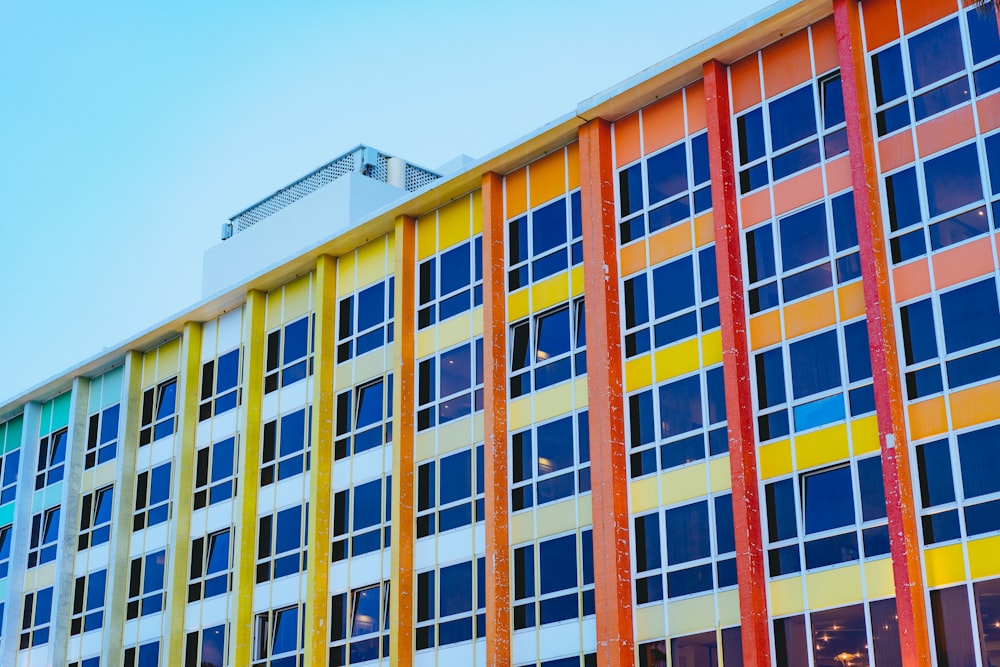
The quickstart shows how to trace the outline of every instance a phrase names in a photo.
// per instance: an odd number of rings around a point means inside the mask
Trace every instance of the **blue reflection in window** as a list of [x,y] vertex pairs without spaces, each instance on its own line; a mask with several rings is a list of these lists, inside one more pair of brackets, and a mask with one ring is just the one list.
[[573,534],[539,543],[539,570],[542,594],[549,593],[577,586],[576,534]]
[[995,279],[992,278],[942,294],[940,298],[943,325],[947,352],[953,352],[996,339],[1000,334],[1000,310],[998,304]]
[[908,43],[910,66],[914,88],[919,89],[965,68],[959,22],[957,17],[909,38]]
[[654,311],[657,318],[665,316],[682,309],[693,306],[695,302],[693,256],[689,254],[677,260],[656,268],[652,273],[654,298]]
[[814,98],[812,85],[808,85],[769,102],[768,107],[771,134],[772,150],[776,151],[812,135],[816,134]]
[[686,147],[683,142],[652,157],[647,160],[647,174],[650,205],[678,194],[688,189],[688,175],[687,168]]
[[789,345],[789,352],[794,396],[803,397],[841,385],[837,339],[836,331],[829,331],[797,341]]
[[753,283],[775,275],[774,246],[771,226],[767,224],[747,233],[747,259],[749,276],[749,282]]
[[854,502],[850,467],[846,466],[806,475],[803,478],[803,496],[805,533],[810,534],[855,524]]
[[740,158],[740,164],[744,165],[763,156],[765,151],[762,108],[757,108],[737,118],[737,128]]
[[1000,440],[1000,425],[969,432],[958,436],[958,448],[964,493],[966,498],[979,496],[1000,491]]
[[792,479],[786,479],[765,485],[765,495],[767,511],[768,537],[770,542],[774,542],[795,537],[798,533],[795,513],[794,484]]
[[663,385],[659,390],[659,396],[661,423],[661,438],[668,438],[701,427],[703,423],[701,404],[701,383],[698,374],[687,378]]
[[843,420],[845,416],[845,409],[844,400],[841,393],[800,405],[793,408],[793,417],[796,431],[802,431]]
[[919,202],[919,196],[915,168],[911,167],[907,169],[889,176],[885,178],[887,202],[891,229],[895,231],[921,222],[921,216]]
[[827,228],[825,206],[820,204],[783,218],[780,222],[780,241],[783,269],[787,271],[796,267],[828,256]]
[[949,448],[947,440],[942,440],[921,445],[916,448],[918,476],[922,502],[922,507],[926,508],[955,501],[955,497]]
[[668,564],[672,565],[711,556],[708,508],[707,501],[700,501],[680,507],[665,510],[665,521]]
[[929,213],[932,217],[945,213],[982,199],[983,189],[979,169],[978,153],[975,144],[970,144],[923,162]]
[[881,105],[904,95],[906,91],[900,44],[896,44],[872,56],[872,65],[877,104]]

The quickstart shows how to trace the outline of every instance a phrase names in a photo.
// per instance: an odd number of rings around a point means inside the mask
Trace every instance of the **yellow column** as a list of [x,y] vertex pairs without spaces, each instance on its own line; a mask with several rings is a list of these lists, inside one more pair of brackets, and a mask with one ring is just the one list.
[[307,570],[307,591],[305,629],[305,665],[325,665],[328,636],[330,545],[330,523],[332,456],[335,399],[334,378],[336,335],[336,258],[325,255],[317,259],[315,286],[315,336],[311,437]]
[[236,503],[235,556],[233,579],[234,612],[230,638],[229,665],[244,666],[251,662],[253,612],[252,603],[255,576],[257,505],[260,471],[260,437],[265,339],[264,334],[264,320],[266,305],[266,294],[258,290],[248,291],[244,314],[243,396],[243,402],[240,407],[238,431],[239,445],[239,459],[237,467],[240,473]]

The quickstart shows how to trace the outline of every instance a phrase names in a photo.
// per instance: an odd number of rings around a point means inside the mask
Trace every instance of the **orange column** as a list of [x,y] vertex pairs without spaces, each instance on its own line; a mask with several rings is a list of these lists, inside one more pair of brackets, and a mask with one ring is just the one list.
[[724,375],[728,427],[737,570],[744,659],[746,667],[762,667],[770,664],[770,643],[755,443],[741,252],[741,234],[737,212],[737,195],[735,183],[727,66],[712,60],[703,67],[711,171]]
[[486,664],[490,667],[509,667],[511,652],[508,476],[505,261],[503,198],[503,178],[496,173],[486,173],[482,181],[483,229],[484,415],[484,450],[486,581]]
[[618,294],[619,283],[610,124],[597,118],[581,127],[579,133],[587,348],[590,352],[587,373],[591,453],[593,540],[597,650],[597,662],[604,667],[623,667],[634,663],[628,499],[628,473],[625,447],[621,342]]
[[931,664],[919,541],[906,434],[891,296],[877,173],[858,3],[853,0],[834,0],[834,12],[846,117],[868,329],[881,452],[902,657],[906,665]]

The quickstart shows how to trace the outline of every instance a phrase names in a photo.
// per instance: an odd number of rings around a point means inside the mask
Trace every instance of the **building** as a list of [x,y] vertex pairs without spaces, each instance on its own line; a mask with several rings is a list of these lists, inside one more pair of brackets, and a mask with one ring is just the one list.
[[1000,649],[1000,38],[995,13],[951,0],[784,0],[747,22],[634,76],[504,150],[441,175],[360,146],[233,218],[221,246],[206,253],[206,297],[190,309],[0,406],[0,589],[3,665],[393,665],[696,666],[999,665]]

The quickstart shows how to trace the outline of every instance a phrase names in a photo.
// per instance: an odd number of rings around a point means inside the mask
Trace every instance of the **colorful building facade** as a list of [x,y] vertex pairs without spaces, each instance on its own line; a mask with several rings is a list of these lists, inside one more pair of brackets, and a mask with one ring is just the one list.
[[19,666],[294,665],[685,666],[1000,665],[1000,40],[996,12],[950,0],[807,0],[780,4],[592,99],[513,146],[414,190],[356,224],[0,406],[0,663]]

